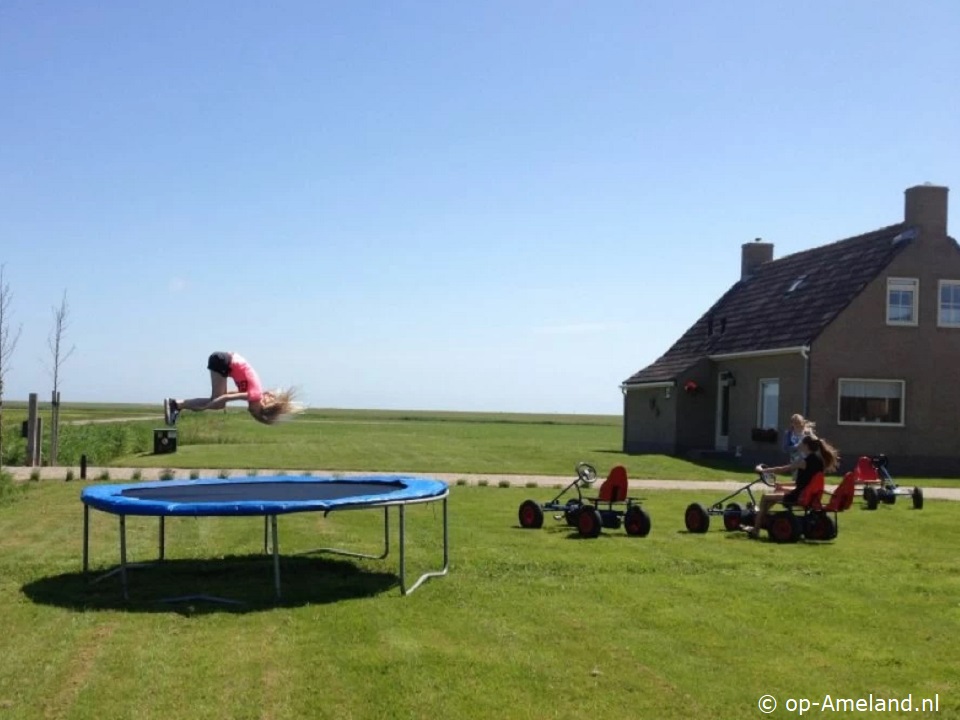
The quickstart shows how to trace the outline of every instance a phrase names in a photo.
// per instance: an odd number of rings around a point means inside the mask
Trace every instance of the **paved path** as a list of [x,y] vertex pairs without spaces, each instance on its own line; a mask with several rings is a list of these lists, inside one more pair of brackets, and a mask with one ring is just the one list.
[[[446,481],[451,484],[463,481],[470,485],[488,484],[495,487],[505,483],[515,487],[531,486],[557,488],[564,487],[572,481],[573,476],[517,475],[449,473],[396,473],[424,475]],[[637,490],[647,489],[706,490],[733,492],[743,486],[743,481],[703,481],[630,479],[629,486]],[[112,482],[124,482],[130,480],[138,471],[142,480],[159,480],[164,469],[155,468],[87,467],[87,480],[97,480],[106,472]],[[257,471],[259,476],[282,475],[300,476],[304,475],[349,477],[363,475],[385,475],[389,473],[319,470],[280,470],[262,469]],[[921,480],[925,499],[940,499],[960,501],[960,488],[924,487]],[[39,478],[44,479],[64,480],[68,470],[73,470],[74,477],[79,479],[80,472],[78,467],[44,467],[39,469]],[[3,469],[21,481],[30,479],[34,471],[30,468],[8,466]],[[223,471],[219,469],[196,469],[200,477],[215,478]],[[195,470],[187,469],[175,469],[173,479],[187,480]],[[247,477],[249,473],[247,469],[226,470],[228,477],[236,479]],[[912,484],[903,486],[912,489]]]

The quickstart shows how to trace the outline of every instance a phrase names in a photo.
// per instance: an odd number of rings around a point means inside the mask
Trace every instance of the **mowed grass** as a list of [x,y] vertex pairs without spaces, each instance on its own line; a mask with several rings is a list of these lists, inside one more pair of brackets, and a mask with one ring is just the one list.
[[[644,495],[654,528],[646,539],[607,529],[597,540],[583,540],[549,516],[542,530],[519,530],[516,507],[527,497],[547,500],[551,489],[452,486],[450,502],[451,571],[403,598],[397,588],[396,515],[392,516],[393,553],[382,561],[294,555],[322,544],[376,552],[382,535],[380,511],[280,517],[284,600],[273,602],[271,563],[262,553],[263,521],[255,518],[169,519],[166,567],[130,571],[131,601],[123,602],[116,576],[88,586],[81,576],[81,483],[27,482],[0,507],[0,716],[14,718],[531,718],[725,718],[761,716],[755,704],[764,693],[778,698],[781,708],[769,717],[797,717],[782,707],[791,698],[939,697],[940,717],[960,717],[960,626],[959,503],[929,501],[920,512],[901,504],[867,512],[856,506],[840,517],[840,535],[833,543],[780,546],[715,529],[699,537],[684,532],[682,516],[688,502],[717,500],[708,493],[656,491]],[[410,577],[440,565],[441,515],[439,504],[407,508]],[[108,568],[118,557],[116,517],[92,513],[91,560],[96,571]],[[147,560],[156,555],[157,520],[129,518],[130,559]],[[244,600],[239,607],[199,602],[160,603],[157,598],[200,592]]]

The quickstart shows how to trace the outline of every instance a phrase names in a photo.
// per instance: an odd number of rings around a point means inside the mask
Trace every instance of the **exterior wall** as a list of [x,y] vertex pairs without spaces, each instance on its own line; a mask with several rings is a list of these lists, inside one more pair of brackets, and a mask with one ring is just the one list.
[[[758,462],[781,464],[787,460],[781,449],[782,433],[789,423],[789,417],[796,412],[804,413],[804,402],[806,362],[801,354],[797,353],[756,357],[722,361],[715,364],[715,376],[727,370],[733,374],[735,385],[730,388],[729,447],[746,464],[754,465]],[[777,438],[775,442],[753,440],[753,430],[759,426],[760,383],[762,379],[779,379],[779,393]]]
[[[960,252],[949,238],[928,234],[922,235],[897,257],[885,273],[870,284],[816,341],[811,353],[811,388],[809,416],[817,421],[818,433],[837,444],[843,458],[842,469],[851,466],[860,455],[888,454],[892,474],[960,475],[960,383],[956,382],[957,363],[960,358],[960,328],[937,327],[939,279],[960,280]],[[904,379],[904,427],[839,425],[838,378]],[[887,277],[919,278],[918,326],[903,327],[886,325]]]
[[[677,454],[683,455],[693,451],[714,448],[717,392],[715,365],[707,359],[703,359],[678,378],[678,394],[677,409],[678,413],[677,432]],[[689,381],[695,382],[699,389],[692,393],[687,392],[683,386]]]
[[674,454],[676,450],[677,388],[655,387],[653,388],[629,389],[624,397],[624,426],[623,451],[627,453],[643,453]]

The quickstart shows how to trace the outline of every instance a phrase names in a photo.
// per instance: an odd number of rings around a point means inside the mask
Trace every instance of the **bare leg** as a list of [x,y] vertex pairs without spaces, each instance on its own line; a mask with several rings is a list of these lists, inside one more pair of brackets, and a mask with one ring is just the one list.
[[210,370],[211,386],[211,395],[207,398],[197,398],[177,400],[179,408],[197,411],[221,409],[227,405],[226,401],[214,402],[214,399],[226,394],[228,387],[228,379],[216,372]]
[[751,532],[754,536],[758,536],[770,507],[784,498],[783,493],[770,493],[762,495],[754,526]]

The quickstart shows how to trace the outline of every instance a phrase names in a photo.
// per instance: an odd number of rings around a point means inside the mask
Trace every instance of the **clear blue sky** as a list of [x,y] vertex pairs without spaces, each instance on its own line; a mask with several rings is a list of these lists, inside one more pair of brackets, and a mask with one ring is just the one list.
[[297,384],[312,407],[619,413],[620,382],[661,355],[739,276],[741,244],[759,236],[774,243],[777,257],[902,220],[904,189],[927,181],[950,186],[954,237],[960,177],[960,4],[952,0],[602,2],[277,2],[243,1],[86,3],[0,1],[0,253],[23,332],[8,371],[5,399],[48,398],[52,309],[66,290],[71,321],[66,340],[77,349],[64,366],[60,390],[65,401],[157,402],[167,395],[203,395],[209,391],[205,360],[211,350],[239,350],[270,386]]

